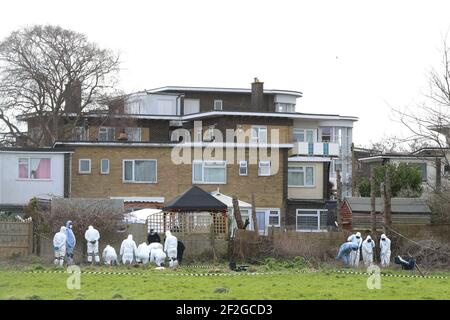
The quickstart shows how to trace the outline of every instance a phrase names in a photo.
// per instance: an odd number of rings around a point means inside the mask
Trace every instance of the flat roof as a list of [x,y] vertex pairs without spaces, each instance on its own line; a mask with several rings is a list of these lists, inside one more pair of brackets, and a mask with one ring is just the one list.
[[41,147],[43,148],[35,147],[0,147],[0,152],[7,153],[25,153],[23,152],[31,153],[29,152],[38,153],[73,153],[74,150],[71,148],[57,148]]
[[435,159],[440,157],[442,156],[422,156],[410,154],[403,154],[405,155],[400,154],[388,155],[390,154],[385,154],[383,155],[379,155],[368,157],[358,159],[359,161],[366,162],[374,162],[379,160],[388,159],[417,160],[426,160]]
[[[237,93],[250,93],[253,91],[249,88],[236,88],[214,87],[206,87],[184,86],[166,86],[162,87],[152,89],[146,90],[144,92],[151,93],[157,93],[171,91],[198,92],[214,92]],[[279,94],[290,95],[298,97],[302,97],[303,93],[299,91],[290,90],[268,89],[264,89],[264,94]]]

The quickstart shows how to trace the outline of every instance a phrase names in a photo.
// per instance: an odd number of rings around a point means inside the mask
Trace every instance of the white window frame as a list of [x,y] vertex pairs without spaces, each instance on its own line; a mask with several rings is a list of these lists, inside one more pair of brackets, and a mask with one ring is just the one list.
[[[17,165],[18,171],[17,169],[18,180],[37,181],[51,181],[52,179],[52,158],[50,157],[28,157],[24,156],[26,157],[18,157],[17,160]],[[41,179],[35,179],[31,178],[31,160],[34,159],[49,159],[50,161],[50,176],[49,178]],[[20,166],[20,160],[23,159],[27,159],[27,170],[28,168],[27,178],[21,178],[19,174]]]
[[[241,160],[243,161],[239,161],[239,176],[248,176],[248,162],[245,160]],[[245,173],[241,173],[241,169],[245,169]]]
[[[114,127],[110,127],[102,126],[104,127],[99,127],[98,132],[98,141],[102,141],[104,142],[111,141],[115,140],[115,129]],[[102,140],[100,139],[101,131],[106,131],[104,132],[107,136],[108,130],[108,129],[112,129],[113,133],[113,135],[112,140]]]
[[[296,209],[296,223],[295,227],[296,232],[327,232],[326,228],[325,230],[320,228],[320,216],[322,212],[328,212],[328,210],[326,209]],[[298,224],[297,220],[298,216],[315,217],[317,218],[317,229],[297,229]],[[314,214],[301,214],[298,212],[309,212],[312,211],[316,211],[316,213]]]
[[72,139],[72,140],[77,141],[84,141],[88,140],[88,130],[86,127],[82,126],[76,126],[73,128]]
[[[289,180],[289,171],[294,171],[299,172],[303,171],[304,175],[303,176],[303,185],[292,185],[288,183],[288,187],[293,188],[313,188],[317,185],[315,184],[316,180],[316,173],[315,166],[288,166],[288,182]],[[307,168],[312,168],[313,172],[313,179],[312,184],[306,184],[307,178],[306,180],[306,176]]]
[[[213,110],[218,111],[222,111],[223,109],[223,100],[219,99],[215,99],[214,102],[213,106]],[[215,106],[220,105],[220,108],[218,108]]]
[[[211,161],[205,160],[207,161],[198,160],[194,160],[192,163],[192,183],[197,184],[226,184],[227,182],[227,162],[225,161]],[[205,167],[207,168],[208,167],[208,163],[214,163],[223,165],[223,167],[225,171],[224,178],[224,182],[206,182],[204,181],[205,173]],[[201,181],[199,181],[195,180],[194,167],[195,165],[201,163],[202,165],[202,177]]]
[[[198,99],[185,98],[184,101],[184,107],[183,114],[186,115],[191,114],[195,114],[200,112],[200,100]],[[196,103],[196,108],[195,112],[190,112],[186,113],[186,102],[195,103]]]
[[[91,174],[92,169],[91,160],[92,159],[86,158],[80,158],[78,162],[78,173],[81,174]],[[82,171],[81,168],[81,162],[83,161],[88,161],[89,165],[89,170],[87,171]]]
[[[335,137],[335,127],[329,126],[323,126],[325,127],[320,127],[319,132],[319,134],[320,142],[331,143],[336,142],[334,141]],[[323,129],[326,128],[330,128],[330,141],[323,141],[322,137],[323,135]]]
[[[122,179],[123,183],[147,184],[156,184],[158,181],[158,169],[157,160],[155,159],[123,159],[122,162]],[[155,181],[136,181],[135,172],[135,162],[138,161],[150,161],[155,162]],[[125,177],[125,162],[126,162],[128,161],[132,162],[132,180],[126,180]]]
[[[110,172],[110,160],[105,158],[106,159],[101,159],[100,162],[100,173],[103,175],[108,175]],[[107,161],[108,165],[108,169],[107,171],[103,171],[103,161]]]
[[[310,129],[294,128],[293,130],[293,141],[296,142],[304,142],[313,143],[315,142],[314,135],[314,129]],[[301,132],[302,132],[304,137],[305,138],[301,141],[299,141],[295,140],[295,138],[294,134]],[[310,132],[312,133],[312,141],[308,141],[307,138],[307,133]]]
[[[128,141],[141,142],[142,140],[142,131],[140,127],[127,127],[125,128],[125,132],[127,135]],[[129,129],[134,130],[138,129],[137,130],[137,135],[138,139],[136,140],[131,140],[128,138],[128,134],[127,130],[131,130]]]
[[[267,144],[268,142],[268,130],[267,126],[258,126],[255,125],[251,126],[251,142],[254,143],[263,144]],[[261,139],[261,131],[265,132],[265,139]],[[255,130],[257,132],[256,137],[254,134]]]
[[[258,176],[271,176],[271,162],[269,161],[259,161],[258,164]],[[269,172],[268,174],[264,174],[261,172],[261,168],[267,168],[267,167],[269,168]],[[267,165],[268,163],[268,167]]]

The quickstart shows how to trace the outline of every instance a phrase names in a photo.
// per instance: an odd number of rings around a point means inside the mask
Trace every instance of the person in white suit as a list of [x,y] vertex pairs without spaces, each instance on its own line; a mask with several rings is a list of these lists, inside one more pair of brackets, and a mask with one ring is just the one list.
[[172,235],[170,231],[166,231],[166,236],[164,246],[164,250],[166,253],[169,259],[169,267],[176,267],[177,265],[177,253],[178,241],[176,237]]
[[370,235],[369,234],[363,242],[362,247],[362,254],[365,267],[368,267],[373,264],[373,254],[375,246],[375,242],[372,239]]
[[391,247],[391,240],[384,234],[382,234],[380,240],[380,256],[381,266],[383,267],[387,267],[390,265]]
[[102,255],[103,260],[106,265],[117,265],[117,254],[114,248],[109,245],[107,245],[104,249]]
[[144,264],[146,264],[149,262],[150,254],[150,248],[145,241],[137,247],[136,254],[136,262]]
[[356,250],[352,250],[350,254],[350,266],[356,268],[359,266],[360,256],[360,249],[363,241],[360,232],[355,233],[357,234],[352,234],[352,235],[348,237],[347,241],[349,241],[358,245],[358,249]]
[[122,257],[122,263],[125,264],[127,263],[132,264],[137,250],[136,244],[134,240],[132,235],[128,235],[127,239],[123,240],[120,250],[120,254]]
[[85,238],[87,242],[87,255],[88,253],[87,261],[92,264],[92,257],[95,256],[95,263],[100,263],[99,250],[99,243],[100,235],[98,231],[93,226],[89,226],[85,233]]
[[56,265],[63,266],[64,262],[64,259],[66,255],[66,243],[67,239],[66,232],[66,227],[62,226],[60,229],[60,231],[55,234],[53,240],[53,244],[55,257],[54,264]]

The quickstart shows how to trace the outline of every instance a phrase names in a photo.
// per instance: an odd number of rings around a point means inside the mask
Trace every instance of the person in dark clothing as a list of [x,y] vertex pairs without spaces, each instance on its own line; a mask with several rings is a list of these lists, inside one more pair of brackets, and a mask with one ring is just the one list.
[[177,246],[177,256],[178,264],[181,264],[183,256],[185,249],[185,248],[184,244],[180,241],[178,239]]
[[158,233],[153,230],[155,229],[150,229],[150,233],[148,235],[148,239],[147,237],[148,243],[148,244],[153,243],[155,242],[160,243],[161,241],[160,237]]

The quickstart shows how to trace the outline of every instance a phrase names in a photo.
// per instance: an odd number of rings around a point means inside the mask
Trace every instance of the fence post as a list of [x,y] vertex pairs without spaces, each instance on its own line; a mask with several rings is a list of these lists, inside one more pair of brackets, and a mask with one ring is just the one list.
[[33,232],[33,222],[32,219],[29,223],[28,221],[28,246],[29,246],[28,250],[28,254],[31,255],[33,252],[33,245],[34,241]]

